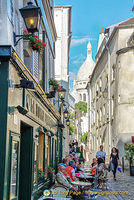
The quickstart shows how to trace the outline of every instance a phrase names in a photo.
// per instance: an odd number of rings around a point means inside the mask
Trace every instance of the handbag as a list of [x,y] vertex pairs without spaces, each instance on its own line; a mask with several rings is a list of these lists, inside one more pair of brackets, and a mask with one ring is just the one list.
[[109,171],[114,171],[114,167],[112,162],[111,160],[108,166],[108,171],[111,172]]

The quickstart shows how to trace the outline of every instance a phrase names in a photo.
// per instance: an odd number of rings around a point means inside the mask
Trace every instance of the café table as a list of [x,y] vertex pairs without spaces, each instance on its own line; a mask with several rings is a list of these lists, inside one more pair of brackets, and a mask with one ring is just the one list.
[[75,176],[80,180],[78,181],[83,181],[84,179],[84,182],[91,180],[95,179],[94,178],[93,176]]
[[91,187],[92,183],[88,182],[77,181],[73,181],[72,183],[74,186],[78,186],[79,188],[84,187]]

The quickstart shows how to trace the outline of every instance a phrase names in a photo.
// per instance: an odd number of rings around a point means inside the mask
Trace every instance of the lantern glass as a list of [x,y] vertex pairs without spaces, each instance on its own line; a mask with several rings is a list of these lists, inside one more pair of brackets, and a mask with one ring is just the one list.
[[105,89],[103,93],[103,97],[106,98],[108,97],[108,89]]
[[66,120],[69,116],[69,114],[67,108],[64,112],[64,117]]
[[66,88],[65,90],[62,86],[62,88],[59,92],[59,98],[62,100],[66,99],[65,98]]
[[32,2],[28,2],[28,5],[25,7],[21,9],[20,8],[20,12],[22,16],[26,26],[27,30],[32,33],[35,32],[37,32],[39,30],[40,16],[40,8],[33,5]]
[[68,118],[66,121],[66,125],[69,126],[70,126],[70,120]]

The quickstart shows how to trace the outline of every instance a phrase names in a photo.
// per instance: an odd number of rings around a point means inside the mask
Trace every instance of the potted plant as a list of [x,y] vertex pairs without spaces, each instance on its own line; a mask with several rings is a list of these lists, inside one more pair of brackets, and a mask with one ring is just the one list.
[[46,48],[46,43],[45,42],[40,40],[37,35],[34,35],[34,36],[26,30],[24,30],[23,40],[26,41],[27,45],[30,45],[30,47],[33,48],[31,49],[40,53],[43,53],[45,46]]
[[42,169],[38,169],[38,182],[42,182],[43,181],[45,176],[45,171],[44,173],[43,167]]
[[50,94],[53,96],[55,96],[55,93],[60,91],[62,88],[58,83],[57,81],[52,78],[49,79],[49,84]]
[[127,161],[128,159],[130,166],[130,176],[134,176],[134,144],[126,144],[125,147],[126,154],[125,157]]
[[54,169],[52,167],[48,166],[47,170],[48,174],[48,179],[49,177],[52,183],[54,182]]

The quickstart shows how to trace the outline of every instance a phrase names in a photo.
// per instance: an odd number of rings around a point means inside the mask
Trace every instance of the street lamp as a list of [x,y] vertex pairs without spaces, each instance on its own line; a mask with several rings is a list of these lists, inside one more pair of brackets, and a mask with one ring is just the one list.
[[[29,34],[25,35],[16,35],[14,31],[14,46],[16,46],[20,40],[24,38],[25,36],[25,38],[30,36],[33,35],[34,32],[38,32],[39,28],[40,19],[41,13],[40,7],[34,6],[32,2],[28,2],[27,4],[28,5],[24,7],[20,9],[19,8],[22,17],[24,21],[27,31],[28,29]],[[16,38],[19,38],[17,41]]]
[[64,117],[66,120],[69,116],[69,113],[67,109],[67,107],[64,112]]
[[59,92],[59,97],[62,102],[65,98],[66,88],[65,90],[62,86],[62,88]]
[[66,121],[66,125],[69,126],[70,126],[70,120],[68,118]]
[[106,99],[108,96],[108,89],[106,87],[103,92],[103,97]]
[[24,7],[20,9],[19,9],[25,23],[27,30],[32,33],[37,32],[39,29],[39,25],[41,12],[39,7],[35,6],[34,6],[32,2],[28,2],[27,4],[28,5]]

